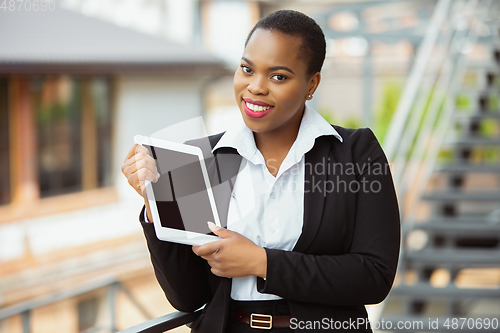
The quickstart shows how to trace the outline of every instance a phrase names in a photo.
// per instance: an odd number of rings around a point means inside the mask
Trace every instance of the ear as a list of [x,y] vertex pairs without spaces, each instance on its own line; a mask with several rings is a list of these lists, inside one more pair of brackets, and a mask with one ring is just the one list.
[[319,84],[321,80],[321,76],[320,72],[316,72],[316,73],[312,75],[309,81],[308,86],[307,95],[305,96],[306,100],[311,100],[313,97],[314,93],[319,85]]

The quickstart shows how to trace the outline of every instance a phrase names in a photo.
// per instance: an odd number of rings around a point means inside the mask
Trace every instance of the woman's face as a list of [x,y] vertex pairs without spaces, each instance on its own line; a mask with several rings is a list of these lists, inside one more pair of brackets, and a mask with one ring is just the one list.
[[277,133],[300,124],[306,100],[309,94],[313,94],[320,80],[320,74],[316,73],[312,78],[307,73],[307,65],[305,60],[298,58],[301,39],[298,37],[272,31],[257,29],[250,38],[244,51],[239,67],[236,71],[233,82],[236,100],[244,121],[249,128],[256,133],[273,132]]

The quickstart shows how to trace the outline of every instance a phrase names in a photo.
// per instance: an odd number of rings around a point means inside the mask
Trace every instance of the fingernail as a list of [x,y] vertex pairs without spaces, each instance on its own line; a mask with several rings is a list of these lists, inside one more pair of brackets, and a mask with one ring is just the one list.
[[217,228],[217,226],[212,222],[208,221],[207,223],[210,229],[211,228]]

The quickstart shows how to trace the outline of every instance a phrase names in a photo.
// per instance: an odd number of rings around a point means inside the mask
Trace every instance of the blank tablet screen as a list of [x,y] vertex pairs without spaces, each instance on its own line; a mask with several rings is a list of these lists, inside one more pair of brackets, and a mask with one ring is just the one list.
[[144,145],[156,161],[157,170],[161,175],[157,183],[151,183],[153,190],[161,224],[164,227],[188,231],[205,234],[212,234],[207,225],[207,221],[215,222],[214,215],[210,203],[200,163],[199,157],[195,155],[162,148]]

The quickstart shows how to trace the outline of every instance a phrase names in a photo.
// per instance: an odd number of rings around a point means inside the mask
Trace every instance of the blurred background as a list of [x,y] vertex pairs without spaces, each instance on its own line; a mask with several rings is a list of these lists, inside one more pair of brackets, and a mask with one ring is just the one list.
[[[429,318],[441,318],[434,332],[450,330],[444,326],[446,318],[481,318],[482,329],[499,330],[500,303],[500,0],[415,0],[401,1],[281,0],[237,1],[196,0],[55,0],[0,1],[0,332],[115,332],[174,311],[155,280],[138,217],[143,203],[119,170],[136,134],[149,135],[178,122],[202,115],[210,135],[225,130],[240,116],[232,90],[232,76],[238,65],[247,33],[260,18],[278,9],[297,9],[313,17],[325,32],[328,47],[321,85],[309,104],[331,123],[350,128],[372,127],[389,158],[399,198],[403,225],[403,238],[400,265],[393,291],[381,305],[369,306],[370,320],[391,323],[377,330],[420,332],[426,329],[396,326],[402,321],[428,323]],[[477,320],[461,329],[478,332]],[[185,326],[173,331],[189,332]]]

